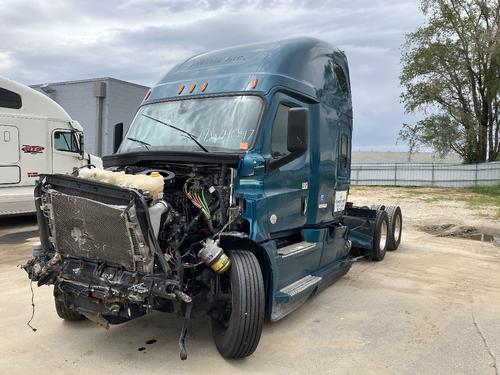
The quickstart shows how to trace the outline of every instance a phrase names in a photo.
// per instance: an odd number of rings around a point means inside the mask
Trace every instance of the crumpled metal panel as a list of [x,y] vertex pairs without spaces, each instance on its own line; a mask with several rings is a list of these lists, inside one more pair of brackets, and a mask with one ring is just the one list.
[[51,200],[51,210],[54,246],[59,253],[66,256],[82,257],[88,259],[123,266],[126,270],[137,271],[149,271],[152,266],[153,258],[152,252],[146,245],[139,225],[135,217],[135,211],[134,207],[111,205],[81,197],[64,194],[57,191],[50,192]]

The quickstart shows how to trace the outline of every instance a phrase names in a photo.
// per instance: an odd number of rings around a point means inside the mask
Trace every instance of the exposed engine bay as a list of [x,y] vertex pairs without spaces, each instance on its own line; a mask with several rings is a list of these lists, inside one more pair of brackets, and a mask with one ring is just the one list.
[[[84,169],[80,171],[78,177],[85,179],[103,182],[124,188],[138,191],[144,199],[148,208],[150,224],[161,251],[172,268],[178,268],[176,252],[180,252],[183,268],[192,268],[200,265],[203,261],[216,271],[223,266],[228,266],[228,260],[225,256],[220,260],[221,264],[217,263],[207,254],[207,249],[213,248],[214,238],[235,221],[239,213],[238,209],[228,210],[233,197],[231,178],[232,169],[229,173],[227,168],[220,170],[205,170],[202,175],[194,171],[188,174],[177,173],[168,170],[133,167],[127,167],[123,170],[105,171],[97,169]],[[139,265],[134,269],[151,274],[153,265],[152,258],[143,253],[143,259],[148,262]],[[134,266],[130,264],[121,264],[129,269]]]
[[48,175],[42,177],[35,191],[38,220],[40,225],[41,246],[33,250],[33,257],[24,267],[33,281],[38,281],[38,285],[54,284],[54,295],[61,308],[84,316],[105,327],[135,318],[155,309],[183,314],[185,319],[180,341],[181,359],[187,356],[184,343],[187,326],[194,300],[199,298],[208,314],[217,309],[214,305],[217,275],[227,272],[231,264],[220,243],[221,237],[228,232],[248,233],[246,222],[240,218],[242,202],[236,203],[233,184],[235,170],[224,165],[166,165],[160,168],[129,166],[104,171],[93,168],[83,168],[71,175]]

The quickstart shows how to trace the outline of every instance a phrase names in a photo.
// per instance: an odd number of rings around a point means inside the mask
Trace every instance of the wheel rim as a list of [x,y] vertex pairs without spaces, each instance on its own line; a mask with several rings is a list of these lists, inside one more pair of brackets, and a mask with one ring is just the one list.
[[400,238],[401,232],[401,217],[398,215],[397,215],[395,220],[394,229],[394,238],[395,242],[398,242]]
[[381,224],[380,229],[379,246],[380,250],[381,250],[385,249],[387,241],[387,222],[385,221],[384,220]]

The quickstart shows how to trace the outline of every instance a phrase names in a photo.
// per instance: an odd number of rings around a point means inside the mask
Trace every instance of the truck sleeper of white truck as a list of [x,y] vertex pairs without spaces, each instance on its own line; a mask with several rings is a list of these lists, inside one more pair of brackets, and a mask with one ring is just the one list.
[[39,175],[51,173],[67,173],[72,172],[73,168],[93,164],[102,169],[102,162],[100,158],[85,153],[83,146],[83,130],[80,124],[72,119],[65,110],[50,98],[31,88],[0,76],[0,216],[33,213],[35,209],[33,190]]

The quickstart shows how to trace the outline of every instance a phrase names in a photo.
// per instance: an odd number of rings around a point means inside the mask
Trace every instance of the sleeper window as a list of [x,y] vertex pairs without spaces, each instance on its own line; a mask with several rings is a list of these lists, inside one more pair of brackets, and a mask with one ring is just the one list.
[[12,91],[2,88],[0,88],[0,107],[12,109],[19,109],[22,107],[22,103],[21,96],[18,94]]

